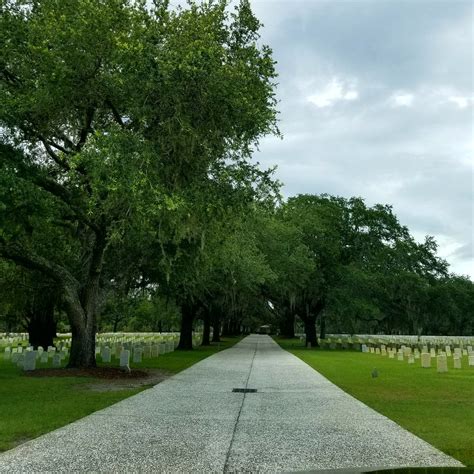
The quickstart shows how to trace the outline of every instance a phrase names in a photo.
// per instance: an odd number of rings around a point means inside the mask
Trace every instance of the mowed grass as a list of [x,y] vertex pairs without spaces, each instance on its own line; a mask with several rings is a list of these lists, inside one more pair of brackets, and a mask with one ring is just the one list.
[[[94,378],[76,377],[33,377],[27,376],[11,362],[3,360],[3,353],[0,353],[0,452],[10,449],[21,443],[67,424],[144,390],[146,387],[132,389],[102,392],[87,390],[83,385],[99,380]],[[219,344],[214,344],[209,347],[200,347],[191,351],[177,351],[146,360],[141,364],[132,364],[131,368],[156,368],[176,373],[217,352],[235,344],[241,338],[226,338]],[[109,365],[118,367],[118,359]],[[39,368],[44,367],[40,363]]]
[[[452,358],[448,358],[448,373],[438,374],[436,370],[436,361],[432,359],[432,369],[421,369],[420,361],[415,359],[415,364],[409,365],[406,360],[403,362],[380,355],[350,351],[305,349],[298,340],[276,338],[276,342],[315,369],[345,391],[447,454],[459,460],[467,466],[474,467],[474,367],[468,367],[468,357],[463,357],[463,367],[460,371],[453,369]],[[372,378],[372,372],[375,367],[378,371],[378,378]]]
[[225,338],[221,338],[221,343],[214,343],[210,346],[202,346],[196,349],[185,351],[177,351],[163,355],[153,359],[145,359],[140,363],[136,363],[130,362],[131,369],[151,368],[165,370],[172,373],[177,373],[189,367],[195,363],[221,350],[227,349],[240,341],[243,337],[229,337]]

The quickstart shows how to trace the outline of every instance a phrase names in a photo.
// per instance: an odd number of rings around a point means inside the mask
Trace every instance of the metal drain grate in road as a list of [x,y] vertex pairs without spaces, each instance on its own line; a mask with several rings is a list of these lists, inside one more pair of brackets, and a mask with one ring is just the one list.
[[253,388],[234,388],[233,387],[232,392],[245,393],[253,393],[257,392],[257,389]]

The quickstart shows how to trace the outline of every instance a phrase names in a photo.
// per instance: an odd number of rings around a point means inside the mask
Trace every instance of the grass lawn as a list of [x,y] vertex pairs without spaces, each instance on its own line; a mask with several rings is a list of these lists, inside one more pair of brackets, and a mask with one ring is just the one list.
[[[315,369],[345,391],[426,441],[470,467],[474,467],[474,367],[468,367],[467,357],[463,357],[463,370],[452,370],[452,359],[448,358],[448,373],[438,374],[435,367],[428,369],[421,368],[419,359],[413,365],[379,355],[350,351],[307,349],[297,340],[275,338],[276,342]],[[378,378],[372,378],[371,373],[374,368],[378,369],[379,374]]]
[[[144,388],[103,392],[89,391],[80,386],[97,380],[93,378],[75,377],[30,377],[23,375],[22,371],[9,361],[5,362],[1,353],[0,356],[0,452],[10,449],[18,444],[60,427],[144,390]],[[132,364],[132,368],[157,368],[176,373],[211,355],[236,343],[241,338],[225,338],[219,345],[215,344],[209,347],[200,347],[191,351],[177,351],[146,360],[141,364]],[[112,365],[118,366],[117,360]],[[40,363],[39,368],[43,367]]]

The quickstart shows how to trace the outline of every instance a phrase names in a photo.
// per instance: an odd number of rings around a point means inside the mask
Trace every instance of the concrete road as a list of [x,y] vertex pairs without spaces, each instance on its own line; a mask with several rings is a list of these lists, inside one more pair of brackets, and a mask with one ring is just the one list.
[[[152,388],[71,424],[26,443],[0,456],[0,472],[180,472],[280,472],[365,467],[462,466],[459,462],[449,457],[342,391],[299,359],[280,348],[270,337],[251,335],[232,348],[212,356]],[[233,388],[255,388],[255,393],[234,393]]]

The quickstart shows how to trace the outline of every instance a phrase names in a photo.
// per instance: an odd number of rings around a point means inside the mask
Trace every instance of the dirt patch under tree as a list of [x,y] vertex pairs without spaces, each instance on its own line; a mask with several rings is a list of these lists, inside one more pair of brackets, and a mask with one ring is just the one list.
[[40,369],[33,371],[25,372],[25,376],[36,377],[81,377],[96,378],[94,382],[78,384],[78,388],[102,392],[132,389],[137,388],[156,385],[172,375],[172,374],[166,371],[156,369],[134,370],[127,372],[118,368],[110,367],[97,367],[93,368],[82,369],[70,368],[56,368]]

